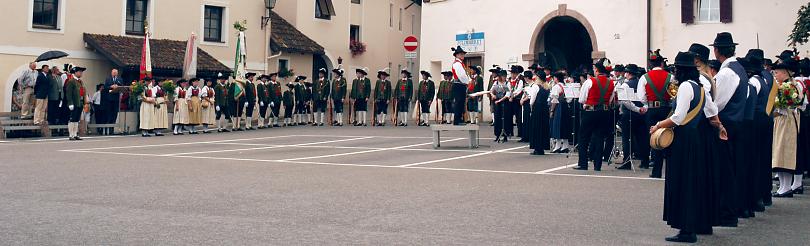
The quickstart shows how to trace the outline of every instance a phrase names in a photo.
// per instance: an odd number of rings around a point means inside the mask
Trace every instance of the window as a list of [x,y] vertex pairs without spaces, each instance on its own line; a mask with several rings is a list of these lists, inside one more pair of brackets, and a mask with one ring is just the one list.
[[204,41],[213,42],[223,42],[222,37],[223,17],[224,9],[223,7],[211,6],[206,5],[204,8]]
[[401,31],[402,31],[402,21],[403,9],[401,8],[399,9],[398,22],[398,30]]
[[361,0],[351,0],[351,3],[356,4],[361,4]]
[[315,0],[315,18],[330,20],[331,16],[335,16],[335,13],[333,5],[331,0]]
[[278,62],[278,70],[279,72],[284,71],[288,71],[289,67],[289,61],[285,59],[279,59]]
[[393,27],[393,3],[392,3],[390,4],[389,5],[389,27]]
[[720,22],[720,7],[719,0],[698,0],[698,22]]
[[360,26],[356,25],[350,25],[350,41],[360,41]]
[[58,29],[58,21],[59,1],[57,0],[34,0],[33,5],[33,10],[32,25],[34,28],[47,29]]
[[135,35],[144,35],[145,31],[145,24],[147,13],[148,0],[126,0],[126,11],[125,30],[126,34]]

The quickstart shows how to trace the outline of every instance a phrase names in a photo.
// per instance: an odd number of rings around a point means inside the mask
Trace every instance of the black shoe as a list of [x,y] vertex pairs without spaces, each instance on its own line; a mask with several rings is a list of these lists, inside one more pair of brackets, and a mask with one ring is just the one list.
[[626,163],[618,167],[616,167],[616,169],[621,170],[631,170],[631,164],[628,162],[626,162]]
[[697,238],[696,234],[692,233],[680,233],[677,235],[665,238],[665,240],[670,242],[691,243],[695,243],[697,242]]
[[601,167],[596,167],[595,166],[594,171],[601,172]]
[[231,130],[225,129],[221,130],[224,132],[231,132]]
[[78,136],[77,136],[73,139],[76,140],[84,140]]
[[765,210],[765,202],[764,204],[763,200],[758,200],[753,209],[756,212],[764,212]]
[[776,192],[775,191],[772,195],[772,197],[779,198],[792,198],[793,196],[793,192],[792,190],[781,194],[780,194]]
[[772,198],[772,196],[770,195],[766,197],[765,197],[763,201],[763,203],[766,207],[771,206],[773,205]]
[[649,165],[642,165],[644,164],[638,166],[640,167],[638,168],[643,169],[649,169],[650,168]]
[[494,141],[495,142],[500,142],[500,137],[501,136],[497,137],[496,138]]
[[804,189],[802,185],[801,187],[794,189],[792,191],[793,194],[802,194],[804,193]]
[[588,167],[587,167],[578,166],[573,168],[574,170],[578,170],[587,171],[588,169]]
[[570,149],[564,149],[562,150],[561,150],[557,153],[569,153],[570,151]]
[[543,155],[546,154],[542,151],[539,151],[535,150],[530,154],[533,155]]
[[751,211],[745,210],[747,211],[742,211],[739,216],[739,218],[741,218],[745,219],[755,217],[754,213]]
[[203,134],[208,134],[212,132],[210,131],[207,130],[203,131]]

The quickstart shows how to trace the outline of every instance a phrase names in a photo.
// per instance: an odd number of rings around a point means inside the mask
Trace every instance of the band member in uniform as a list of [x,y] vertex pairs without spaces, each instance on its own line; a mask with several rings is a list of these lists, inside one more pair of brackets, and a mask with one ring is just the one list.
[[451,81],[453,74],[451,71],[446,71],[441,73],[443,77],[443,81],[440,81],[438,94],[436,99],[441,100],[442,124],[450,124],[453,117],[453,111],[452,104],[453,106],[452,87],[452,83]]
[[296,124],[292,122],[295,109],[295,98],[294,89],[295,85],[291,82],[286,84],[287,88],[283,93],[284,117],[283,126],[285,127]]
[[371,91],[371,84],[370,79],[367,78],[368,72],[368,68],[364,68],[360,69],[356,69],[357,78],[353,81],[351,97],[354,101],[354,110],[355,126],[366,126],[368,101]]
[[[619,108],[616,106],[619,104],[612,104],[610,109],[611,113],[608,120],[611,122],[611,127],[608,131],[604,136],[603,145],[602,157],[604,162],[609,162],[613,153],[613,150],[615,146],[616,124],[618,123],[620,115]],[[610,69],[611,74],[610,78],[613,79],[615,87],[619,87],[625,83],[624,72],[625,69],[623,65],[619,64]]]
[[527,129],[528,139],[530,143],[529,148],[533,150],[532,155],[544,155],[545,150],[550,149],[549,126],[549,107],[548,102],[550,91],[550,85],[546,80],[547,76],[543,70],[536,69],[535,81],[526,92],[529,96],[528,104],[531,109],[529,124],[524,124]]
[[142,137],[151,137],[152,132],[156,123],[155,118],[155,111],[158,106],[157,104],[156,97],[157,97],[155,88],[154,81],[151,77],[147,77],[143,79],[145,83],[143,91],[140,96],[141,104],[139,114],[139,127],[142,132]]
[[189,109],[189,120],[188,125],[190,134],[198,134],[196,126],[201,124],[202,117],[201,106],[201,99],[200,78],[192,78],[190,81],[192,85],[190,86],[186,95],[186,99],[188,103]]
[[452,64],[451,71],[453,74],[452,88],[453,106],[453,125],[464,125],[464,121],[463,119],[465,108],[465,104],[467,97],[467,85],[471,82],[464,64],[464,59],[467,52],[463,50],[459,45],[458,47],[452,49],[455,60]]
[[530,137],[531,133],[531,124],[528,124],[531,118],[532,109],[531,104],[528,103],[531,98],[535,96],[539,87],[537,86],[538,80],[534,75],[533,70],[530,66],[530,70],[524,71],[522,75],[524,79],[524,86],[520,97],[517,102],[520,107],[522,117],[527,124],[522,124],[521,129],[519,129],[520,134],[520,140],[517,142],[529,142]]
[[610,62],[607,58],[601,58],[593,65],[594,77],[587,80],[582,83],[579,101],[583,106],[583,112],[581,113],[578,151],[579,155],[578,166],[573,168],[576,170],[588,170],[588,160],[593,159],[595,171],[601,171],[602,159],[602,146],[604,135],[608,132],[612,122],[604,120],[610,117],[609,105],[612,103],[614,92],[614,82],[608,78],[609,72],[608,68],[612,66]]
[[572,125],[571,116],[572,110],[569,108],[570,100],[566,98],[564,90],[566,83],[565,73],[557,72],[553,76],[554,84],[551,88],[550,95],[550,104],[551,130],[550,135],[553,145],[551,153],[567,153],[570,151],[568,145],[571,137]]
[[246,77],[245,88],[245,95],[242,99],[242,103],[245,108],[245,130],[255,130],[252,124],[253,119],[253,115],[255,108],[257,100],[257,93],[256,86],[254,82],[256,74],[251,72],[247,72],[245,76]]
[[[798,137],[800,133],[799,124],[800,117],[797,109],[802,106],[804,101],[803,96],[804,87],[802,83],[792,78],[792,74],[798,73],[798,63],[792,58],[786,57],[780,59],[773,67],[776,82],[774,86],[778,88],[775,98],[774,120],[773,157],[772,164],[773,170],[777,175],[779,181],[779,185],[777,191],[773,193],[773,197],[781,198],[792,197],[796,191],[792,186],[793,180],[797,165],[797,150]],[[791,95],[796,93],[798,97]]]
[[175,89],[175,92],[173,120],[174,128],[173,135],[182,135],[184,130],[185,125],[189,124],[189,106],[187,96],[188,80],[182,79],[178,81],[178,85]]
[[712,222],[710,217],[706,216],[709,212],[710,191],[706,188],[710,179],[707,173],[707,161],[703,138],[699,125],[706,121],[706,116],[703,109],[705,104],[705,92],[697,81],[700,75],[694,62],[694,54],[686,52],[679,52],[675,59],[676,73],[675,78],[672,82],[678,86],[673,114],[663,120],[657,122],[650,128],[650,133],[654,132],[661,128],[674,128],[674,140],[670,146],[671,154],[666,167],[666,178],[665,182],[663,218],[671,227],[680,230],[676,236],[666,237],[666,241],[693,243],[697,241],[696,234],[712,234]]
[[757,171],[762,169],[761,165],[757,161],[757,153],[760,148],[756,147],[757,144],[756,139],[758,132],[765,130],[754,128],[755,124],[756,109],[762,87],[761,73],[762,67],[762,61],[749,52],[747,56],[739,59],[747,74],[748,80],[748,94],[745,108],[743,124],[746,133],[742,135],[744,144],[743,145],[746,149],[744,158],[746,165],[745,172],[738,173],[738,180],[742,180],[746,182],[740,182],[740,194],[742,200],[740,218],[750,218],[755,216],[754,211],[764,209],[764,205],[761,200],[761,193],[758,189],[757,182]]
[[497,80],[490,90],[490,96],[493,100],[495,108],[494,119],[494,134],[496,137],[495,142],[508,142],[508,136],[505,131],[505,128],[512,127],[511,122],[505,118],[505,112],[511,92],[506,81],[507,72],[498,67],[494,72],[497,76]]
[[[644,113],[642,111],[643,103],[636,101],[621,101],[621,118],[620,122],[622,131],[623,164],[616,169],[628,170],[631,169],[631,162],[633,155],[641,161],[640,168],[645,169],[649,167],[650,146],[649,145],[649,129],[645,120]],[[637,94],[639,87],[639,67],[635,64],[628,64],[625,68],[625,82],[621,86],[629,93]]]
[[407,126],[410,101],[413,97],[413,85],[412,76],[410,72],[405,69],[401,70],[401,79],[398,81],[393,94],[395,102],[397,114],[398,114],[397,119],[399,121],[396,126]]
[[302,83],[306,80],[306,76],[298,76],[294,81],[293,86],[294,84],[293,91],[294,91],[295,105],[293,120],[292,126],[305,124],[304,119],[306,112],[306,86]]
[[306,125],[311,125],[315,126],[316,125],[314,121],[313,114],[313,85],[312,81],[308,81],[304,80],[303,82],[305,87],[304,94],[304,113],[306,122]]
[[418,87],[417,99],[419,104],[420,110],[420,122],[417,124],[420,126],[429,126],[430,118],[430,108],[435,95],[435,84],[430,78],[432,77],[430,73],[426,71],[422,71],[420,72],[422,79],[419,84]]
[[313,99],[314,109],[313,109],[315,121],[314,124],[320,126],[324,126],[324,122],[326,121],[326,111],[327,105],[329,98],[331,89],[330,84],[326,77],[328,75],[328,71],[324,68],[321,68],[318,72],[318,81],[315,82],[313,89]]
[[331,97],[333,105],[333,125],[338,126],[343,126],[344,99],[345,99],[347,92],[347,82],[344,76],[345,71],[341,67],[339,64],[338,68],[331,70],[335,74],[335,78],[332,83],[332,88]]
[[268,127],[279,127],[279,118],[281,117],[280,112],[280,108],[282,104],[283,95],[282,92],[282,84],[278,80],[278,73],[271,73],[269,76],[269,82],[267,85],[269,93],[269,110],[270,115],[268,123]]
[[69,121],[68,125],[69,137],[70,140],[83,140],[78,136],[79,128],[79,124],[84,106],[88,100],[85,88],[83,85],[82,77],[83,73],[86,69],[82,67],[73,67],[71,70],[72,75],[69,75],[65,83],[65,95],[69,112]]
[[[488,83],[487,88],[487,92],[491,90],[493,85],[498,82],[497,81],[498,76],[496,72],[497,71],[498,71],[499,66],[497,65],[493,65],[493,68],[489,70],[490,74],[489,82]],[[494,122],[495,116],[494,118],[495,106],[494,101],[491,95],[487,94],[487,98],[489,99],[490,109],[490,114],[493,120],[490,123],[491,126],[494,126],[495,120]]]
[[718,222],[720,226],[729,227],[736,227],[738,223],[738,218],[741,214],[740,188],[736,174],[746,170],[737,170],[746,166],[744,158],[744,148],[741,136],[745,133],[741,127],[743,121],[748,89],[748,78],[744,68],[735,58],[736,46],[730,33],[724,32],[717,35],[713,44],[715,56],[721,64],[719,71],[714,78],[717,86],[714,99],[719,111],[719,117],[728,134],[728,141],[721,142],[718,159],[716,171],[719,175],[714,177],[721,185],[715,188],[718,193],[720,207]]
[[[471,66],[472,73],[470,82],[467,86],[467,93],[472,94],[480,92],[484,90],[484,80],[482,76],[482,68],[479,66]],[[469,113],[469,119],[470,123],[474,124],[478,124],[479,116],[480,111],[481,113],[480,105],[483,97],[476,97],[472,98],[468,98],[467,103],[467,110]]]
[[258,129],[262,129],[266,128],[267,111],[270,105],[270,92],[267,81],[269,80],[269,76],[265,75],[260,75],[256,84],[257,99],[259,106],[258,125]]
[[[518,129],[518,137],[522,137],[522,110],[519,101],[523,94],[524,80],[521,74],[524,70],[523,66],[513,65],[510,69],[510,75],[508,83],[511,93],[505,115],[507,121],[515,122]],[[505,128],[507,134],[510,136],[514,136],[514,127]]]
[[240,77],[236,77],[230,86],[230,92],[228,95],[234,100],[231,100],[232,104],[231,110],[232,114],[233,124],[232,128],[236,131],[244,131],[241,124],[241,119],[244,113],[244,110],[246,106],[244,98],[245,96],[245,80]]
[[[643,106],[639,111],[646,116],[646,120],[649,126],[666,119],[671,109],[670,102],[671,98],[667,92],[673,79],[673,75],[664,70],[666,59],[660,55],[660,49],[655,51],[650,51],[648,55],[650,65],[652,67],[648,73],[639,78],[637,96],[641,101]],[[655,178],[662,178],[662,168],[665,157],[665,150],[651,150],[653,165],[650,177]]]
[[231,98],[229,92],[229,85],[226,83],[228,79],[224,74],[219,73],[217,85],[214,87],[215,93],[215,106],[217,125],[217,132],[231,132],[227,128],[228,121],[231,119],[231,113],[229,99]]
[[[155,136],[164,136],[161,131],[169,128],[168,108],[167,101],[167,94],[158,84],[154,84],[153,93],[156,97],[155,107],[153,119],[154,119],[153,132]],[[154,83],[154,79],[152,77],[151,79]]]
[[206,85],[202,87],[200,97],[202,98],[201,107],[202,116],[201,123],[203,126],[203,133],[210,133],[209,126],[215,124],[215,112],[214,108],[215,100],[215,93],[213,89],[213,80],[208,79],[204,81]]
[[388,111],[388,107],[389,101],[391,97],[391,84],[388,78],[391,75],[387,72],[388,68],[378,71],[377,77],[378,79],[375,84],[374,97],[375,104],[374,113],[376,117],[376,120],[373,124],[373,126],[385,126],[385,118]]

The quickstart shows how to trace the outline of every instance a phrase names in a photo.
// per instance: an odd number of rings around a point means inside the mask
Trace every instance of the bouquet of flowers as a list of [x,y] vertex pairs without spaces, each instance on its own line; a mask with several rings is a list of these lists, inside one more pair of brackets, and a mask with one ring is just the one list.
[[175,92],[176,85],[174,81],[170,80],[164,80],[160,85],[161,89],[166,93],[169,95],[173,95]]
[[776,99],[774,106],[778,108],[794,108],[802,105],[802,101],[795,81],[782,82],[777,89],[777,95]]
[[233,26],[237,31],[242,32],[246,31],[247,29],[247,21],[245,20],[241,20],[243,21],[236,21]]

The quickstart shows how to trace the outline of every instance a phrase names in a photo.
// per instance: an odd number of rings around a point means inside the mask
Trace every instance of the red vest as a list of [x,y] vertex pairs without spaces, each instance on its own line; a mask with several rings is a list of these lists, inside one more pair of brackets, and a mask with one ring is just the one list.
[[[669,94],[665,85],[667,81],[667,77],[671,75],[663,70],[652,70],[648,72],[649,79],[645,87],[646,92],[647,102],[652,102],[659,101],[658,95],[654,93],[656,90],[664,95],[664,101],[669,103],[670,99]],[[655,90],[650,86],[655,86]]]
[[[612,80],[605,76],[599,74],[598,78],[591,78],[592,85],[589,89],[587,99],[585,104],[593,106],[602,105],[607,105],[614,89],[614,84]],[[600,99],[602,99],[601,104]]]

